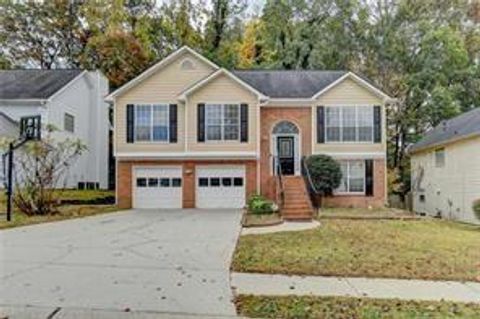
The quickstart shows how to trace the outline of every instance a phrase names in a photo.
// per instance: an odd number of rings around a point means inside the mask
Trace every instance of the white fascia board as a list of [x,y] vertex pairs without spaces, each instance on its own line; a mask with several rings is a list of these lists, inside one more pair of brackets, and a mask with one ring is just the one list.
[[59,90],[57,91],[46,100],[49,102],[51,101],[58,96],[63,92],[66,90],[78,80],[88,73],[88,71],[84,70],[78,75],[65,85]]
[[195,84],[191,86],[178,95],[178,100],[185,100],[189,94],[202,87],[223,73],[240,85],[258,96],[258,99],[265,100],[269,98],[263,94],[227,70],[223,68],[221,68],[211,74]]
[[363,159],[382,158],[386,158],[386,153],[384,152],[348,152],[350,153],[342,152],[315,152],[314,155],[327,155],[333,158],[338,159]]
[[131,88],[150,76],[158,70],[177,58],[180,55],[185,52],[188,52],[215,69],[219,69],[219,66],[217,65],[200,54],[187,46],[184,46],[179,49],[173,52],[165,58],[152,66],[133,79],[122,86],[113,92],[108,95],[105,99],[107,101],[112,101],[114,97]]
[[310,107],[314,102],[314,100],[310,98],[270,98],[267,102],[261,105],[263,107],[282,107],[299,106]]
[[115,157],[119,159],[175,159],[234,159],[257,159],[257,152],[116,152]]
[[386,101],[392,101],[396,100],[386,94],[382,91],[373,86],[369,83],[363,79],[352,72],[348,72],[332,83],[326,87],[315,94],[312,98],[312,100],[316,100],[316,99],[330,90],[334,87],[343,82],[345,79],[350,78],[356,82],[363,86],[372,92],[376,95],[383,98],[385,102]]

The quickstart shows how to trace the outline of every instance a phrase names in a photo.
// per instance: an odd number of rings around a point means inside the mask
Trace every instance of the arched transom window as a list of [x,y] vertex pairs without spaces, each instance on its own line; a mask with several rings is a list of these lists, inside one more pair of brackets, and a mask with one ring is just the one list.
[[298,134],[299,132],[298,127],[294,124],[292,122],[286,121],[282,121],[277,124],[276,125],[273,130],[273,134]]

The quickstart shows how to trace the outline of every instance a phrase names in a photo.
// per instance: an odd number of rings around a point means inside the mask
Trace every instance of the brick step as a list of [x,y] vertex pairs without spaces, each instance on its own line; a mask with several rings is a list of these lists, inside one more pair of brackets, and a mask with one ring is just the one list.
[[296,204],[294,205],[285,205],[283,208],[283,210],[292,210],[297,211],[295,210],[301,211],[306,210],[310,211],[312,210],[310,206],[307,204]]
[[282,216],[289,215],[304,215],[313,216],[313,211],[310,209],[287,209],[283,208],[281,212],[282,212]]
[[304,198],[285,198],[285,205],[296,204],[305,204],[309,205],[309,201]]
[[310,221],[312,220],[312,216],[308,215],[283,215],[283,219],[289,221]]

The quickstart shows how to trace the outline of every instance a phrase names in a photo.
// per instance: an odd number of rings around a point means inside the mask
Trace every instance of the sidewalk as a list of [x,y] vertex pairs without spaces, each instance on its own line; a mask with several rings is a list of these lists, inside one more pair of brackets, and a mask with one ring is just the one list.
[[435,281],[417,280],[391,279],[361,278],[328,277],[316,276],[295,276],[241,273],[232,273],[231,284],[237,294],[270,295],[302,295],[325,296],[347,296],[392,299],[441,301],[445,300],[459,302],[480,302],[480,283],[472,282]]
[[193,314],[185,313],[157,312],[133,311],[129,312],[106,309],[63,308],[26,306],[0,306],[0,319],[6,318],[11,319],[155,319],[159,318],[168,319],[229,319],[241,318],[239,317],[233,316]]

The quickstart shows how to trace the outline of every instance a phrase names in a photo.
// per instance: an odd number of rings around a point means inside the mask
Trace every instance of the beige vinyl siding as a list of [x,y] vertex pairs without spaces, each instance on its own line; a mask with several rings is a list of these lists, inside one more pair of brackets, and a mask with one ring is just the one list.
[[[413,205],[414,211],[421,213],[426,213],[433,216],[440,212],[444,218],[450,218],[467,222],[480,223],[474,216],[472,208],[473,201],[480,198],[480,137],[476,137],[456,142],[446,145],[413,154],[411,158],[412,185]],[[435,150],[444,147],[445,151],[445,165],[442,167],[436,167],[435,162]],[[422,167],[424,171],[422,181],[419,188],[415,187]],[[426,200],[422,203],[419,196],[423,194]]]
[[[313,153],[361,153],[386,152],[386,125],[385,106],[382,98],[374,94],[368,89],[349,78],[343,81],[319,97],[313,107],[312,114],[314,146]],[[382,106],[382,143],[349,143],[345,142],[337,143],[325,143],[321,144],[317,143],[316,130],[317,124],[316,113],[317,115],[316,107],[322,105],[326,107],[331,106],[352,106],[359,105],[363,106],[370,105],[378,105]]]
[[[257,114],[258,102],[256,95],[227,76],[222,74],[192,93],[187,98],[187,103],[188,139],[188,151],[256,151]],[[249,106],[249,118],[248,127],[249,125],[248,143],[242,143],[239,141],[208,141],[200,143],[197,142],[197,105],[200,103],[247,103]]]
[[[185,110],[185,106],[177,100],[177,97],[183,90],[214,72],[213,68],[189,53],[184,53],[170,64],[166,66],[148,78],[144,80],[120,96],[115,99],[115,138],[116,152],[156,152],[160,151],[177,152],[184,150]],[[138,142],[130,144],[126,143],[126,104],[157,103],[178,104],[178,143],[153,142]],[[194,69],[190,70],[181,70],[181,63],[187,58],[194,63]]]

